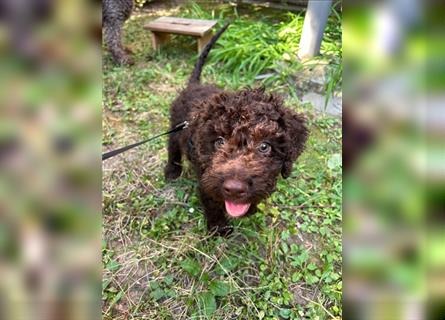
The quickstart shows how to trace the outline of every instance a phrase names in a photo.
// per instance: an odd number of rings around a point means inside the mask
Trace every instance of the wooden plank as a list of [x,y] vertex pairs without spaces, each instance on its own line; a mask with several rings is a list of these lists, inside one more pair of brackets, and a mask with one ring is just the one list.
[[200,25],[212,27],[218,22],[215,20],[193,19],[184,18],[172,17],[161,17],[153,21],[160,22],[166,22],[176,24],[187,24]]
[[152,31],[172,33],[196,36],[203,36],[207,31],[208,33],[209,28],[205,26],[189,26],[169,24],[159,23],[152,23],[154,24],[147,25],[146,28]]
[[169,17],[162,17],[155,20],[143,27],[152,31],[172,33],[189,35],[203,37],[218,21],[210,20],[204,20],[197,22],[200,20]]

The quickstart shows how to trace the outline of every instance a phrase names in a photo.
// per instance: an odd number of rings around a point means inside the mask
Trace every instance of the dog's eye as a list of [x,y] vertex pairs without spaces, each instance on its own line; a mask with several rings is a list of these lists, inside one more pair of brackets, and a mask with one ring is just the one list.
[[218,148],[222,146],[222,144],[223,146],[225,142],[224,138],[220,137],[219,137],[215,140],[214,144],[216,149],[217,148]]
[[271,145],[269,143],[265,142],[264,142],[259,145],[258,149],[261,153],[266,154],[270,152],[271,150]]

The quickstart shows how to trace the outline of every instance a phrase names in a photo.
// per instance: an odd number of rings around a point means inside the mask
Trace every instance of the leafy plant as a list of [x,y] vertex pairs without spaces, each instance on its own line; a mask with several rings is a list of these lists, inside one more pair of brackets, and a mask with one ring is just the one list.
[[228,32],[219,40],[219,46],[214,49],[211,56],[211,61],[224,65],[225,70],[234,74],[238,74],[250,81],[260,74],[266,72],[276,72],[277,62],[284,61],[291,61],[296,62],[296,55],[298,47],[299,34],[301,34],[302,20],[301,16],[290,13],[285,16],[285,21],[278,23],[272,23],[268,21],[258,21],[252,24],[252,21],[238,20],[234,21]]
[[326,109],[327,105],[329,101],[330,97],[332,97],[337,87],[341,82],[343,69],[343,65],[341,64],[335,64],[328,67],[327,78],[327,80],[325,84],[325,94],[326,92],[325,99],[324,108]]

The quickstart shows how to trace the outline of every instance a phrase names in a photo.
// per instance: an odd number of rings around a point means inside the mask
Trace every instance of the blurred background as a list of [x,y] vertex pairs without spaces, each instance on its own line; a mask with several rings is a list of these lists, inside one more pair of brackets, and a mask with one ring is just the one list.
[[[445,149],[443,145],[445,130],[445,71],[444,6],[439,3],[426,3],[419,0],[389,0],[377,2],[343,2],[344,78],[343,82],[344,170],[344,319],[445,319]],[[0,235],[0,319],[91,319],[100,315],[101,163],[101,56],[100,52],[101,10],[99,1],[3,0],[0,4]]]
[[99,1],[1,0],[0,5],[0,199],[0,319],[99,319],[100,304],[101,188],[100,134],[101,128],[101,57],[100,53],[101,7]]
[[392,0],[373,3],[344,3],[343,38],[344,59],[343,106],[343,160],[344,170],[343,217],[344,319],[445,319],[445,149],[443,144],[445,132],[445,78],[443,5],[413,0]]

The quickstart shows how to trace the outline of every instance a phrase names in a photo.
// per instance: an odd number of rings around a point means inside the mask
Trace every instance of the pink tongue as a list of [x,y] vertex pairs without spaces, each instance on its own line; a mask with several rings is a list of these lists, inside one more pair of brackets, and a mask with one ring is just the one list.
[[248,210],[250,206],[250,204],[237,204],[227,201],[225,201],[225,205],[227,213],[231,216],[234,217],[239,217],[245,214]]

